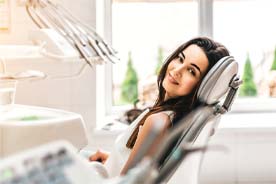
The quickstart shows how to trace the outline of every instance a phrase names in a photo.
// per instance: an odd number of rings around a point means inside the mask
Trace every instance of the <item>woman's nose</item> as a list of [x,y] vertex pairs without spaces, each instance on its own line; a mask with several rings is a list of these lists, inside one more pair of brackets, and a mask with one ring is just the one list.
[[180,78],[181,76],[181,70],[180,70],[177,68],[174,69],[172,75],[173,73],[173,77]]
[[185,66],[183,65],[179,65],[175,67],[174,70],[174,74],[178,77],[180,77],[182,73],[183,69],[184,71]]

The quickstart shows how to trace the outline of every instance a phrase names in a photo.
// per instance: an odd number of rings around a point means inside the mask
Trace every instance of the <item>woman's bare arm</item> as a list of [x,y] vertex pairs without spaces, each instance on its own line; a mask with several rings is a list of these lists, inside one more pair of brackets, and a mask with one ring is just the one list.
[[127,169],[129,168],[129,164],[132,162],[136,155],[139,149],[145,140],[145,139],[150,132],[150,131],[155,123],[160,123],[164,125],[164,127],[162,127],[162,130],[156,141],[154,142],[152,147],[148,154],[148,155],[152,155],[156,150],[160,142],[159,141],[162,136],[164,136],[165,132],[167,129],[171,124],[170,119],[168,115],[162,112],[154,114],[153,114],[148,117],[145,121],[143,126],[139,131],[137,139],[135,144],[126,163],[121,172],[121,176],[122,175],[126,174]]

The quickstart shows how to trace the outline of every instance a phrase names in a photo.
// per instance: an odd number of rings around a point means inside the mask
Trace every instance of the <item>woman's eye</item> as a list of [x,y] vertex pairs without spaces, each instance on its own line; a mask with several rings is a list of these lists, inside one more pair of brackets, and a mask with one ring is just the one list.
[[187,70],[194,76],[196,76],[196,74],[194,70],[190,68]]
[[178,56],[179,61],[182,62],[185,60],[180,56]]

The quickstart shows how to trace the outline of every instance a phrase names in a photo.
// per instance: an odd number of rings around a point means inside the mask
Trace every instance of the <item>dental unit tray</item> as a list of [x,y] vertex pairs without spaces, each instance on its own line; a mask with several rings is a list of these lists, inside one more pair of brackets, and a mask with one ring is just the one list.
[[73,16],[70,12],[60,5],[55,3],[55,4],[48,0],[35,0],[26,2],[26,9],[29,15],[35,24],[40,28],[48,28],[52,29],[56,31],[66,39],[78,52],[83,59],[91,66],[95,64],[93,60],[97,56],[101,58],[105,62],[109,61],[115,63],[118,59],[116,55],[116,51],[105,42],[97,33],[92,27],[85,24]]

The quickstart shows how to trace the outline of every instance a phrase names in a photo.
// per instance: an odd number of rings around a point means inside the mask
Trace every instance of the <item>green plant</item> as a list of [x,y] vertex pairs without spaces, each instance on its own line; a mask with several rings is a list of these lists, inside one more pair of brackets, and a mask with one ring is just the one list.
[[163,55],[163,51],[162,47],[159,47],[158,50],[157,65],[156,64],[155,74],[158,75],[163,63],[164,56]]
[[275,46],[274,54],[274,58],[271,68],[271,70],[276,70],[276,48]]
[[131,52],[129,52],[128,55],[127,71],[126,72],[125,78],[122,84],[121,89],[122,89],[121,93],[121,97],[123,101],[127,102],[132,103],[136,100],[137,100],[138,96],[138,86],[137,88],[138,81],[138,77],[136,72],[132,64]]
[[242,76],[243,84],[241,85],[240,92],[240,96],[256,96],[257,94],[257,90],[256,86],[254,82],[253,70],[252,69],[251,62],[249,56],[249,54],[247,54],[247,57],[244,68],[243,77]]

